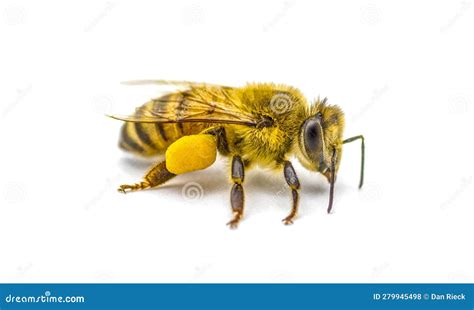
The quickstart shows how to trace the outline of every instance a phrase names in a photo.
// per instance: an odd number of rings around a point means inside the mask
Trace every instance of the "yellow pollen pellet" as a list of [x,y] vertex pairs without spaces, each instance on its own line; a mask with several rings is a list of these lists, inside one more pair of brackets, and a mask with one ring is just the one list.
[[184,136],[170,145],[166,151],[166,167],[168,171],[174,174],[181,174],[197,170],[205,169],[214,163],[216,159],[217,152],[216,137],[208,134],[200,134],[194,135]]

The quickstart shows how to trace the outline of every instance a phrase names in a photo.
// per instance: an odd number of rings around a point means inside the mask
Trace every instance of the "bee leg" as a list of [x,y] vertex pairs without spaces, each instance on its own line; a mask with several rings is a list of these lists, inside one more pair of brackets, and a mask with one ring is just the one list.
[[227,224],[232,229],[237,228],[238,224],[241,219],[243,215],[244,203],[244,191],[242,185],[243,180],[244,182],[244,165],[240,156],[234,156],[232,160],[232,179],[234,183],[231,192],[230,197],[231,205],[233,213],[233,218]]
[[164,183],[172,178],[176,175],[168,171],[166,167],[166,162],[164,161],[156,165],[151,168],[144,177],[144,181],[130,185],[124,184],[126,185],[121,185],[118,189],[119,192],[125,193],[131,191],[136,191],[150,188],[155,187]]
[[300,184],[295,171],[290,161],[286,161],[284,165],[284,176],[287,183],[292,190],[292,194],[293,202],[291,211],[289,215],[282,220],[285,225],[289,225],[293,224],[293,219],[297,216],[298,206],[299,196],[298,191],[300,187]]

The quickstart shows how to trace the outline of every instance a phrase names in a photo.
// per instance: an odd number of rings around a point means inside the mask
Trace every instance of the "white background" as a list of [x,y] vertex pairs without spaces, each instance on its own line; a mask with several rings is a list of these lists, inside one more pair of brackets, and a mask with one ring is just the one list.
[[[0,282],[474,282],[472,161],[474,54],[474,9],[469,1],[401,1],[383,2],[352,1],[236,1],[109,1],[0,1]],[[120,86],[119,81],[146,78],[190,80],[239,86],[251,81],[286,83],[300,88],[309,99],[327,96],[330,103],[341,105],[347,116],[346,137],[363,133],[367,140],[366,184],[358,191],[360,144],[347,144],[337,182],[334,214],[327,215],[328,187],[324,179],[295,164],[302,186],[300,215],[293,226],[285,227],[280,221],[290,211],[290,194],[281,175],[269,177],[269,172],[258,170],[246,174],[246,215],[238,230],[232,231],[224,224],[230,219],[228,169],[223,160],[207,170],[177,177],[160,189],[124,195],[115,192],[118,185],[138,181],[150,164],[136,160],[116,148],[120,123],[103,115],[126,105],[129,113],[159,91],[155,88]],[[194,200],[181,192],[195,182],[203,189]]]

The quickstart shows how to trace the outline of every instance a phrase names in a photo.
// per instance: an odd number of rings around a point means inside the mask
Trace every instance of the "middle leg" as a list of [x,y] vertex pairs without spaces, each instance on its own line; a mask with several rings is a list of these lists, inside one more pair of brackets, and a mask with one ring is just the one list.
[[232,159],[232,166],[231,168],[232,180],[234,184],[232,188],[230,197],[231,205],[233,213],[233,218],[227,224],[232,229],[237,228],[238,224],[241,219],[243,215],[244,203],[244,193],[243,189],[242,184],[244,180],[244,165],[240,156],[234,156]]
[[293,202],[291,211],[289,215],[282,220],[285,225],[293,224],[293,219],[297,216],[299,197],[298,191],[300,188],[300,184],[295,171],[290,161],[286,161],[284,164],[284,176],[287,183],[291,189]]

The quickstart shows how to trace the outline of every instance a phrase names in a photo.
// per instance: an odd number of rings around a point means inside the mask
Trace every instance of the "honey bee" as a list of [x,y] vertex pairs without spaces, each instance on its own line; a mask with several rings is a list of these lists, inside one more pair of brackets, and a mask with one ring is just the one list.
[[150,168],[140,183],[121,185],[117,190],[123,193],[157,187],[177,175],[206,168],[215,163],[217,152],[229,159],[232,187],[230,193],[230,201],[233,217],[227,224],[232,228],[236,228],[243,216],[244,208],[244,191],[243,186],[246,170],[256,166],[266,167],[281,171],[292,194],[292,207],[290,213],[282,220],[285,225],[292,224],[298,210],[300,182],[290,160],[295,156],[306,169],[323,174],[330,184],[329,197],[327,212],[331,213],[336,175],[340,165],[343,144],[361,139],[361,164],[359,188],[363,186],[364,172],[364,137],[360,135],[343,140],[344,114],[338,106],[327,104],[327,98],[309,103],[298,89],[290,86],[267,83],[252,83],[242,87],[231,87],[211,84],[182,81],[147,80],[128,82],[128,84],[146,84],[173,85],[175,90],[158,98],[153,99],[136,109],[135,114],[128,116],[108,115],[113,118],[124,121],[119,144],[122,149],[145,157],[165,154],[165,159]]

